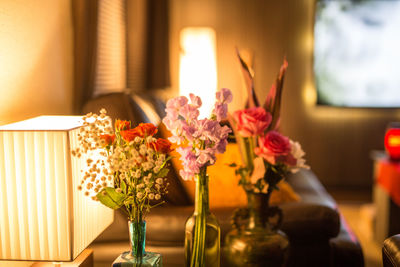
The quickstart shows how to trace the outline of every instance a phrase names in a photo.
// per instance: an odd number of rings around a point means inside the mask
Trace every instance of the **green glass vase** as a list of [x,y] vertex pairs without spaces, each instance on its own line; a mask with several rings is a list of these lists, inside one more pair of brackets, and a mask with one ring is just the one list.
[[196,178],[195,205],[194,214],[187,219],[185,227],[185,267],[220,267],[220,226],[215,216],[210,212],[209,207],[208,178],[205,167]]
[[[268,203],[270,194],[259,194],[248,191],[246,191],[248,202],[248,207],[236,210],[233,216],[232,224],[233,228],[225,237],[224,258],[228,266],[264,267],[285,266],[289,255],[289,241],[285,233],[279,230],[280,225],[282,221],[282,211],[277,207],[269,207]],[[274,219],[274,224],[271,223]]]
[[146,221],[140,221],[138,222],[134,221],[128,221],[130,240],[131,250],[123,253],[113,262],[112,267],[130,267],[132,266],[137,267],[162,267],[162,258],[161,254],[152,252],[146,252],[145,249]]

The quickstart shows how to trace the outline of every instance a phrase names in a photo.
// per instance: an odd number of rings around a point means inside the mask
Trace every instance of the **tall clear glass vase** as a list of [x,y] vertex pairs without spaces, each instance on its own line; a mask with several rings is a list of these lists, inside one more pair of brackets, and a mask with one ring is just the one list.
[[161,254],[152,252],[146,252],[145,249],[146,221],[128,221],[131,250],[130,251],[124,252],[113,262],[112,267],[126,267],[130,266],[139,267],[162,267],[162,258]]
[[193,215],[187,219],[185,229],[185,266],[190,267],[220,267],[220,226],[215,216],[209,211],[208,177],[206,173],[206,168],[203,168],[200,173],[196,177],[195,208]]

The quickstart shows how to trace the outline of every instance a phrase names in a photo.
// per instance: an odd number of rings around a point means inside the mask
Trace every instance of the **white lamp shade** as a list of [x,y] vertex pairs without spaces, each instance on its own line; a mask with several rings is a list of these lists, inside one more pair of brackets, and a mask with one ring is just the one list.
[[88,197],[84,196],[83,192],[76,190],[82,177],[82,171],[86,164],[86,159],[71,156],[71,147],[77,147],[79,129],[83,124],[80,116],[42,116],[36,118],[0,127],[0,259],[5,260],[60,261],[70,261],[76,258],[113,220],[113,211]]

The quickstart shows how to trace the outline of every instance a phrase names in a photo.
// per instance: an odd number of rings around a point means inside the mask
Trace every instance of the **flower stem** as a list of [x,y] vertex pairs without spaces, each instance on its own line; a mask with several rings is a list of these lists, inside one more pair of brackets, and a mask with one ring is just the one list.
[[254,154],[255,142],[254,138],[250,137],[246,137],[248,138],[244,138],[244,142],[246,157],[246,161],[245,163],[249,170],[252,171],[254,167],[254,162],[253,164],[254,158]]
[[196,175],[196,191],[195,214],[195,225],[193,247],[190,267],[205,267],[205,249],[206,227],[206,216],[209,211],[208,194],[208,178],[206,172],[206,167],[203,167],[198,175]]

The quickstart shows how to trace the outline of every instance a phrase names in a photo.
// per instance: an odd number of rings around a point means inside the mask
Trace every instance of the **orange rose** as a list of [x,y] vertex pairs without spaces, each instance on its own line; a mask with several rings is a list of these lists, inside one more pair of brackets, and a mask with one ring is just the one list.
[[130,122],[125,120],[121,120],[117,119],[115,122],[115,129],[119,130],[117,131],[129,130],[131,126],[131,123]]
[[171,146],[172,144],[168,140],[160,138],[158,138],[157,141],[150,144],[153,148],[155,150],[158,152],[165,153],[163,154],[171,152]]
[[138,132],[140,132],[140,135],[141,137],[152,136],[156,134],[158,130],[157,127],[150,123],[141,123],[134,129],[138,129]]
[[133,141],[137,136],[141,137],[141,133],[138,131],[137,126],[136,128],[122,131],[120,133],[123,139],[128,142]]
[[105,135],[100,135],[100,139],[104,142],[105,146],[108,146],[114,143],[115,139],[115,135],[103,134]]

